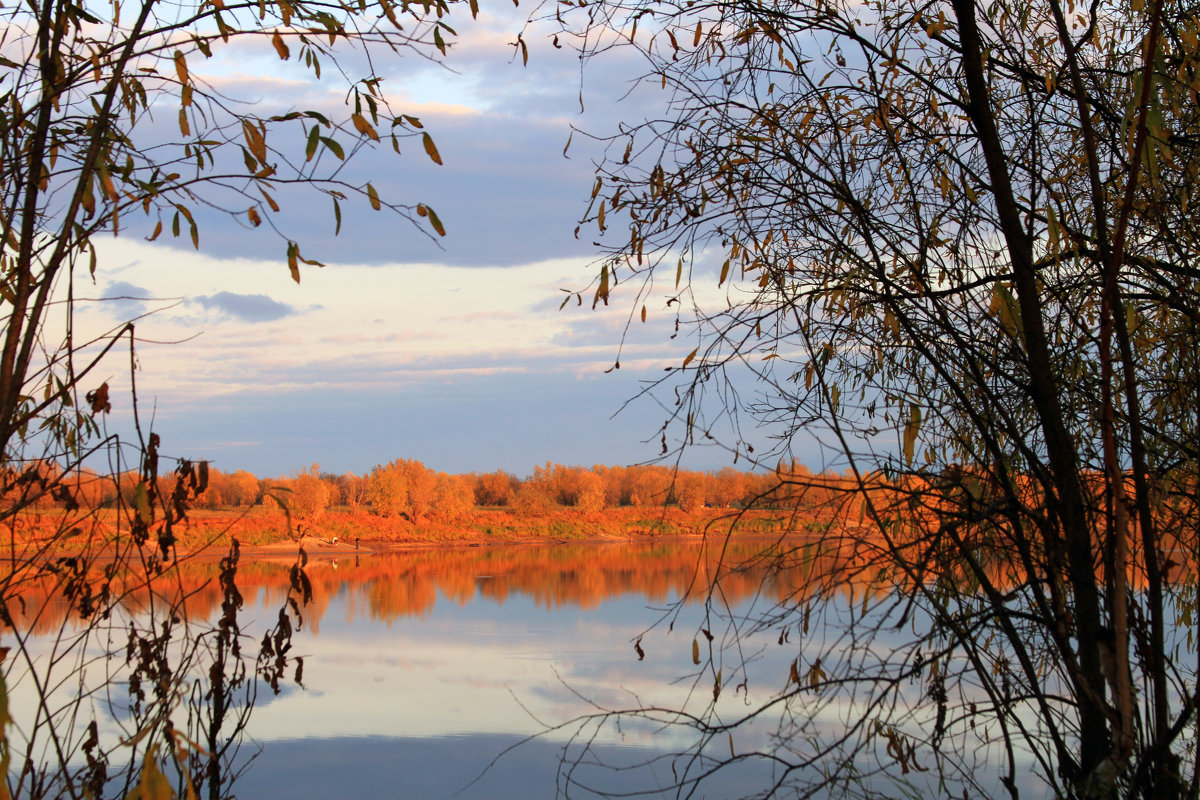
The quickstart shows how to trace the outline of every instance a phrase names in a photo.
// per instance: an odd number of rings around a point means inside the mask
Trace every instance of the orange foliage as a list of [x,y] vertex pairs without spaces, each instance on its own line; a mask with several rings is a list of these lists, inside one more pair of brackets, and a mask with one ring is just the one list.
[[[630,537],[654,533],[699,533],[719,517],[743,514],[742,528],[763,532],[785,530],[822,534],[824,544],[838,551],[846,545],[834,537],[852,534],[859,549],[881,562],[902,555],[913,565],[951,558],[959,547],[946,536],[966,537],[980,564],[1001,584],[1017,546],[1002,520],[949,526],[965,504],[990,504],[987,478],[957,467],[923,480],[908,478],[896,484],[879,475],[867,476],[863,487],[851,475],[813,474],[799,462],[780,463],[772,473],[748,473],[728,467],[712,474],[651,465],[627,467],[540,465],[524,480],[502,471],[470,476],[435,473],[417,460],[399,459],[374,468],[368,476],[321,474],[315,465],[294,477],[265,480],[262,484],[283,489],[297,523],[327,539],[389,542],[494,541]],[[90,520],[80,536],[102,542],[124,535],[113,507],[119,493],[132,506],[138,477],[134,472],[106,479],[84,471],[53,498],[39,488],[57,468],[53,463],[36,463],[2,474],[9,503],[19,498],[37,499],[9,521],[13,541],[47,541],[73,507],[107,509]],[[194,548],[233,533],[248,544],[284,541],[297,533],[275,506],[250,508],[260,493],[258,480],[248,472],[223,473],[210,468],[208,491],[176,532],[181,546]],[[1168,578],[1193,568],[1195,546],[1188,525],[1171,521],[1195,519],[1194,479],[1163,475],[1159,509],[1166,538],[1160,546]],[[1031,482],[1019,482],[1019,502],[1032,509],[1043,505]],[[1088,484],[1097,508],[1103,507],[1103,475]],[[959,560],[937,567],[946,574],[966,576],[968,567]],[[1132,585],[1143,585],[1145,570],[1135,561],[1131,566]],[[163,476],[160,492],[169,497],[171,476]],[[59,549],[72,552],[77,542],[68,539]],[[1140,554],[1135,529],[1131,552]],[[1032,558],[1044,558],[1035,542]],[[220,509],[247,509],[239,515]]]
[[[462,604],[478,594],[498,602],[520,595],[531,597],[548,608],[574,604],[588,609],[619,595],[638,594],[657,604],[677,597],[699,602],[710,580],[716,579],[724,598],[734,603],[764,589],[774,601],[816,589],[884,591],[860,575],[853,546],[814,557],[803,557],[804,541],[784,545],[780,540],[736,539],[728,543],[693,540],[607,544],[418,549],[389,552],[335,560],[313,559],[306,569],[314,589],[314,601],[303,609],[307,624],[317,629],[332,597],[350,597],[352,614],[387,620],[430,612],[440,595]],[[188,616],[207,619],[218,612],[222,596],[216,580],[219,568],[214,559],[190,559],[169,567],[169,580],[156,584],[156,591],[169,591]],[[16,625],[35,632],[55,631],[71,612],[63,597],[65,572],[58,570],[22,587],[21,602],[12,604]],[[269,607],[279,604],[288,587],[289,566],[296,552],[280,552],[276,561],[257,561],[245,554],[237,575],[237,586],[252,606],[257,599]],[[118,574],[110,586],[128,611],[136,612],[146,607],[151,597],[136,580]]]
[[502,470],[475,476],[474,494],[476,504],[482,506],[505,506],[510,503],[520,482],[518,478]]

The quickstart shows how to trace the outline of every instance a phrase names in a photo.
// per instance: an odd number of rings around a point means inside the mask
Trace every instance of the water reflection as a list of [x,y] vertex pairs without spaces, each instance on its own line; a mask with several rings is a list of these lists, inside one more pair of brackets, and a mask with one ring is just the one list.
[[[669,754],[687,751],[696,737],[687,727],[629,720],[618,726],[553,727],[599,709],[705,707],[722,681],[714,715],[731,719],[785,691],[797,663],[803,671],[824,657],[867,658],[863,647],[847,647],[837,615],[865,614],[868,599],[889,597],[897,583],[879,571],[868,543],[828,538],[818,541],[729,540],[427,549],[313,560],[307,565],[315,600],[301,610],[293,655],[304,658],[303,685],[282,683],[279,694],[261,688],[249,731],[262,752],[234,789],[242,797],[553,798],[564,780],[573,780],[572,797],[594,796],[580,788],[596,781],[612,792],[672,785],[678,774]],[[246,601],[241,629],[250,636],[270,626],[287,590],[289,560],[243,561],[236,579]],[[211,618],[219,609],[215,564],[195,560],[173,573],[174,588],[192,618]],[[794,643],[767,623],[757,636],[749,635],[751,608],[802,607],[818,585],[825,591],[824,622],[793,630]],[[813,718],[789,725],[808,734],[843,730],[858,699],[833,696]],[[771,719],[742,727],[719,744],[725,754],[771,749]],[[53,630],[70,619],[56,605],[37,602],[38,586],[25,589],[26,626]],[[710,797],[737,797],[763,779],[734,768],[704,788]],[[909,633],[887,631],[875,639],[875,657],[887,668],[893,650],[904,654]],[[589,758],[574,771],[562,771],[583,742],[593,747]],[[597,757],[610,765],[641,765],[626,771],[594,768]],[[899,692],[919,700],[924,688],[915,682]],[[134,591],[128,601],[132,607],[150,600]],[[709,601],[721,605],[720,614],[706,618]]]
[[[672,635],[665,629],[640,641],[646,658],[639,660],[632,645],[660,610],[679,598],[701,599],[716,564],[716,555],[698,543],[431,549],[309,564],[318,602],[309,612],[310,637],[305,643],[305,689],[293,688],[262,703],[255,713],[252,732],[265,745],[259,760],[243,778],[239,788],[246,797],[318,797],[330,794],[407,798],[553,798],[573,728],[510,748],[551,725],[603,707],[624,707],[644,701],[684,704],[693,686],[675,680],[696,669],[691,660],[691,633]],[[686,731],[633,725],[594,740],[595,753],[609,764],[641,764],[685,743]],[[589,796],[579,785],[601,780],[608,791],[671,785],[671,766],[664,762],[626,773],[584,767],[572,774],[574,796]],[[759,591],[766,570],[746,567],[723,577],[732,598],[749,598]],[[740,542],[725,561],[747,562],[768,545]],[[265,608],[274,607],[276,586],[265,580],[254,595]],[[735,796],[746,776],[729,775],[728,796]],[[786,664],[774,667],[784,677]]]
[[[347,622],[363,616],[388,623],[402,617],[430,615],[439,601],[462,605],[482,600],[500,605],[519,595],[549,610],[569,606],[591,610],[616,597],[634,594],[650,604],[664,604],[678,598],[701,599],[719,574],[721,593],[732,605],[754,596],[778,600],[812,590],[817,584],[851,594],[860,590],[879,595],[895,589],[895,582],[871,569],[879,555],[861,539],[825,534],[808,541],[794,537],[786,542],[752,539],[462,547],[413,549],[332,557],[327,552],[311,551],[308,573],[314,588],[314,599],[305,609],[306,623],[316,632],[334,607]],[[179,564],[155,589],[161,593],[166,586],[179,595],[181,608],[194,619],[212,619],[221,603],[216,560],[193,559]],[[23,586],[9,612],[20,627],[41,633],[56,630],[67,621],[68,606],[57,593],[58,578],[48,574],[44,580]],[[243,558],[236,580],[249,606],[277,606],[286,593],[294,553],[280,559]],[[115,587],[133,611],[150,600],[135,587]]]

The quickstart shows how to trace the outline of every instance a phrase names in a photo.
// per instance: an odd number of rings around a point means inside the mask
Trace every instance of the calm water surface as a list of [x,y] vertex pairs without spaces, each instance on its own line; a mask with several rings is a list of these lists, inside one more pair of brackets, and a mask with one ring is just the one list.
[[[715,724],[731,723],[770,703],[820,668],[843,674],[891,674],[904,666],[917,622],[883,624],[901,606],[889,582],[861,577],[851,552],[812,555],[803,541],[784,559],[773,558],[778,542],[702,541],[440,548],[373,554],[324,550],[306,566],[314,597],[296,616],[289,679],[302,659],[302,679],[282,681],[278,692],[259,682],[233,792],[248,800],[327,798],[521,800],[631,795],[667,799],[680,777],[707,773],[706,762],[677,754],[695,751],[695,732],[662,711],[654,720],[594,721],[597,712],[614,709],[687,709]],[[812,703],[774,706],[705,745],[703,756],[722,760],[791,746],[810,753],[812,740],[839,741],[849,728],[879,713],[855,680],[804,695]],[[238,618],[249,659],[287,601],[289,561],[242,561],[236,581],[246,602]],[[703,782],[700,797],[719,800],[755,795],[773,783],[773,759],[738,759]],[[178,571],[178,588],[192,619],[216,619],[221,605],[216,563],[193,563]],[[72,672],[53,692],[71,697],[86,682],[120,688],[124,652],[97,650],[87,669],[101,671],[85,680]],[[32,656],[48,659],[69,616],[61,609],[28,622]],[[912,710],[907,723],[932,722],[923,680],[904,680],[890,701]],[[123,693],[94,704],[103,737],[116,743],[129,733],[119,719]],[[28,679],[10,671],[11,708],[19,730],[34,710]],[[879,736],[853,757],[862,776],[891,761]],[[931,773],[909,776],[913,796],[945,796]],[[970,769],[990,770],[988,736],[980,734]],[[823,604],[809,627],[810,590],[823,583]],[[1040,796],[1038,783],[1022,771],[1022,795]],[[875,615],[875,636],[859,636],[869,607]],[[149,601],[133,595],[128,613]],[[771,736],[781,730],[795,737],[787,742]],[[821,796],[841,797],[835,786]]]
[[[777,546],[769,541],[538,545],[425,549],[376,554],[325,551],[307,565],[315,596],[301,611],[290,657],[303,660],[302,682],[284,681],[278,693],[260,683],[242,754],[255,756],[233,787],[237,796],[250,799],[339,797],[488,800],[613,796],[673,797],[676,776],[706,771],[702,763],[671,757],[696,743],[687,726],[631,721],[599,726],[585,718],[602,710],[658,707],[706,713],[719,671],[722,689],[711,722],[728,722],[787,692],[793,660],[804,675],[824,661],[890,665],[910,633],[889,627],[870,639],[856,640],[849,623],[872,607],[895,607],[887,582],[858,585],[850,577],[853,558],[836,563],[805,556],[793,570],[768,570],[762,557]],[[850,686],[809,707],[801,720],[781,706],[709,744],[705,753],[721,759],[779,746],[770,736],[778,724],[799,735],[837,739],[868,711]],[[247,603],[239,616],[249,651],[273,624],[287,598],[288,563],[242,561],[236,580]],[[748,796],[771,784],[770,760],[738,762],[704,783],[702,796],[712,799]],[[189,616],[216,619],[221,601],[212,562],[180,571]],[[809,631],[804,574],[829,586],[823,619]],[[923,707],[924,685],[910,680],[898,688],[898,701]],[[790,608],[788,627],[770,621],[769,611],[779,603]],[[31,693],[11,682],[16,719]],[[748,621],[765,615],[768,619],[756,633]],[[110,718],[109,736],[119,736],[118,722]]]
[[[696,613],[678,621],[678,633],[646,630],[671,604],[692,592],[702,600],[707,566],[699,545],[588,545],[461,548],[315,560],[308,566],[317,594],[294,645],[304,657],[303,687],[287,684],[277,696],[262,690],[249,729],[262,750],[235,788],[246,798],[352,796],[386,798],[550,798],[566,779],[559,765],[579,752],[578,727],[550,728],[601,708],[686,702],[693,683],[680,677],[696,672],[690,646],[703,603],[685,605]],[[609,765],[634,765],[662,756],[686,741],[686,733],[645,726],[628,726],[591,740],[597,756]],[[591,784],[610,791],[654,788],[672,783],[669,761],[625,772],[584,765],[571,775],[573,796],[588,797]],[[248,594],[248,617],[273,618],[282,596],[280,590],[266,586]],[[747,790],[751,776],[737,775],[709,788],[731,798]],[[745,575],[738,584],[750,596],[762,575]],[[781,690],[787,673],[786,659],[778,666]],[[633,645],[638,638],[646,657],[640,661]]]

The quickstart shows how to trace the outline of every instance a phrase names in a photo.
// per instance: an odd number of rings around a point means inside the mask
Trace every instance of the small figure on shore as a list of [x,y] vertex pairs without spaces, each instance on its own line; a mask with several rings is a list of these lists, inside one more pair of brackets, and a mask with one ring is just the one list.
[[359,545],[360,537],[356,535],[355,540],[355,548],[356,552],[359,548]]

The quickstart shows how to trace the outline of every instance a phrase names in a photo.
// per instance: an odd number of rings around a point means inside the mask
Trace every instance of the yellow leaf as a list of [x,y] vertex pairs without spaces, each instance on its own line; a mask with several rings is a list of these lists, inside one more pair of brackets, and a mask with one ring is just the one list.
[[381,210],[381,202],[377,191],[369,181],[366,187],[369,202],[372,208],[377,211]]
[[442,165],[442,160],[434,142],[431,136],[427,133],[423,133],[423,145],[426,152],[432,161],[438,165]]
[[272,44],[274,47],[281,60],[288,60],[290,57],[290,50],[279,33],[275,32],[272,36]]
[[247,214],[250,222],[254,227],[258,227],[262,221],[260,216],[255,207],[252,206],[248,209]]
[[159,768],[157,762],[158,744],[148,747],[144,758],[143,767],[138,786],[132,788],[126,796],[126,800],[171,800],[173,794],[169,780],[165,777]]
[[376,131],[361,113],[354,113],[351,118],[353,125],[359,133],[375,141],[379,141],[379,137]]
[[254,123],[249,120],[243,120],[242,123],[244,138],[251,153],[261,162],[265,164],[267,157],[267,153],[265,143],[265,139],[260,130]]
[[692,660],[695,665],[700,665],[700,657],[699,644],[697,639],[693,639],[692,648]]
[[270,194],[260,187],[259,188],[260,192],[273,212],[279,212],[280,207]]
[[289,243],[287,252],[288,258],[288,264],[292,279],[297,283],[300,283],[300,273],[298,263],[298,244],[294,243]]
[[609,269],[607,265],[602,265],[600,282],[594,297],[592,309],[595,309],[598,303],[602,300],[607,307],[610,291],[610,286]]
[[1003,283],[997,282],[994,287],[989,313],[997,318],[1003,330],[1011,337],[1023,339],[1023,323],[1016,299]]
[[153,522],[153,510],[150,504],[149,495],[145,481],[139,481],[135,489],[135,508],[139,521],[148,526]]
[[696,348],[684,359],[683,364],[683,368],[685,368],[693,361],[696,356],[698,352],[698,348]]
[[915,443],[920,430],[921,422],[921,408],[917,405],[913,403],[910,407],[909,419],[905,424],[903,435],[903,447],[906,464],[911,465],[913,460]]
[[107,198],[114,202],[118,199],[118,195],[106,164],[102,163],[99,166],[98,172],[102,188]]
[[176,50],[174,54],[174,63],[180,83],[186,85],[189,81],[189,75],[185,57],[182,51]]

